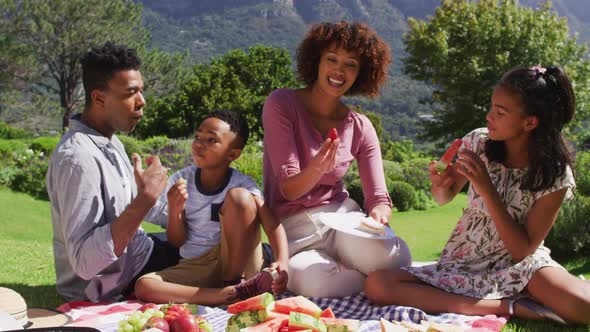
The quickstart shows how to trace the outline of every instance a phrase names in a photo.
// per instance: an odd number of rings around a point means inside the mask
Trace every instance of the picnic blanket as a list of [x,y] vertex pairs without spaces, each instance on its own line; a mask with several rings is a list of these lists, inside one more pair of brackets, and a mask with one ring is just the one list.
[[[448,313],[437,315],[429,315],[416,308],[400,306],[377,306],[370,303],[363,293],[338,299],[332,298],[308,298],[323,309],[331,307],[337,318],[358,319],[362,321],[361,332],[375,332],[380,331],[378,319],[383,318],[387,320],[406,321],[417,323],[425,321],[458,325],[471,332],[497,332],[504,326],[507,320],[505,317],[498,317],[494,315],[480,316],[470,316]],[[135,301],[126,301],[115,303],[103,303],[95,304],[88,302],[76,302],[66,303],[57,309],[67,314],[73,319],[67,326],[84,326],[93,327],[105,332],[116,332],[118,322],[140,307],[143,303]],[[231,315],[222,309],[203,306],[199,306],[198,314],[208,319],[212,324],[215,331],[225,331],[226,323]],[[287,292],[277,298],[284,298],[294,295]]]

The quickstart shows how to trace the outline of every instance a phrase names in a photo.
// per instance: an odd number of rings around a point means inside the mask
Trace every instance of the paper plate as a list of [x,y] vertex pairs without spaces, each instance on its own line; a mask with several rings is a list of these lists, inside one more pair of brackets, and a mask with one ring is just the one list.
[[363,230],[359,228],[361,218],[367,216],[363,213],[359,212],[350,212],[348,213],[322,213],[318,215],[318,219],[327,226],[338,231],[352,235],[366,238],[377,239],[388,239],[396,237],[394,231],[389,227],[385,227],[385,233],[382,235],[374,234]]

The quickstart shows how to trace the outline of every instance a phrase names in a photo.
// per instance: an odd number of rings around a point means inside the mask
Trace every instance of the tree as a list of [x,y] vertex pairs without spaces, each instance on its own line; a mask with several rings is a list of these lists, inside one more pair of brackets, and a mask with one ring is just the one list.
[[144,137],[163,135],[170,137],[187,137],[191,135],[195,126],[201,121],[206,114],[215,109],[227,109],[239,112],[247,119],[254,139],[258,139],[262,137],[261,113],[263,104],[266,98],[273,90],[283,87],[294,87],[296,84],[291,66],[290,57],[286,50],[258,45],[249,48],[247,52],[238,49],[232,50],[220,58],[213,58],[210,64],[198,64],[193,67],[192,76],[185,84],[181,85],[178,92],[149,102],[143,119],[136,131],[137,135]]
[[564,68],[574,83],[577,100],[576,122],[569,126],[570,134],[579,133],[575,129],[589,114],[590,64],[586,47],[577,44],[575,38],[570,37],[566,19],[558,17],[548,1],[542,8],[534,9],[519,6],[517,0],[482,0],[478,2],[470,2],[466,0],[443,0],[440,6],[428,21],[409,19],[409,32],[403,37],[408,56],[403,59],[405,72],[414,78],[435,86],[430,100],[434,113],[434,121],[422,122],[424,131],[422,138],[438,141],[461,137],[471,130],[484,125],[493,87],[504,73],[516,66],[557,65]]
[[[31,54],[41,66],[40,76],[31,83],[34,94],[57,96],[63,112],[62,119],[62,128],[67,127],[71,115],[81,104],[83,93],[80,85],[82,72],[79,59],[92,47],[110,41],[136,48],[145,58],[144,63],[153,70],[146,77],[147,81],[159,80],[163,76],[178,75],[183,78],[182,69],[175,70],[174,66],[178,66],[189,56],[185,55],[174,56],[155,50],[146,50],[149,39],[149,34],[142,24],[142,6],[132,1],[118,0],[109,1],[95,0],[56,0],[48,1],[26,0],[2,0],[0,19],[7,28],[6,35],[13,36],[21,48],[26,47],[27,54]],[[157,86],[165,90],[171,84],[167,83],[163,87]]]

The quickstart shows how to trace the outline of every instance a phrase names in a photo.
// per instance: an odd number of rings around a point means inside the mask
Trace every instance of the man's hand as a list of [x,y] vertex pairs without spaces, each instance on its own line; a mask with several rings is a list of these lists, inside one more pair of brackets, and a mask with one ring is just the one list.
[[138,196],[140,195],[146,197],[153,205],[166,187],[167,183],[167,169],[161,165],[159,158],[156,156],[151,155],[146,160],[146,164],[149,166],[144,170],[142,167],[141,157],[136,152],[132,156],[134,167],[134,175],[138,190]]
[[283,262],[275,261],[268,267],[271,269],[276,271],[279,275],[279,277],[273,281],[272,288],[273,293],[276,295],[283,293],[287,289],[288,277],[288,266],[287,262]]

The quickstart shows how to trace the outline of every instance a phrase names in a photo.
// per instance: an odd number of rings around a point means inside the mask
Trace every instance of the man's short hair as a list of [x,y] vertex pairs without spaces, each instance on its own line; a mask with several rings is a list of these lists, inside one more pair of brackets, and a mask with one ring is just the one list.
[[220,110],[215,110],[209,113],[203,120],[203,121],[209,118],[216,118],[228,123],[232,132],[236,133],[237,136],[236,147],[242,150],[245,146],[249,137],[249,127],[247,122],[245,118],[237,112],[222,109]]
[[91,103],[91,91],[97,89],[104,90],[108,88],[108,82],[117,72],[127,70],[138,70],[142,63],[135,50],[123,45],[117,45],[111,42],[106,42],[104,45],[93,48],[83,56],[81,60],[82,68],[82,78],[85,95],[85,104],[87,108]]

